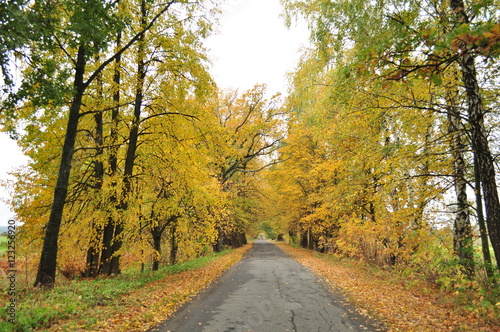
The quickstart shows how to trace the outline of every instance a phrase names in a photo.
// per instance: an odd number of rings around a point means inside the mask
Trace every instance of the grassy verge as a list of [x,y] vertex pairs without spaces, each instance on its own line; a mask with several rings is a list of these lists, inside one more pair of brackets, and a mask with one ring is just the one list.
[[78,280],[66,285],[57,286],[54,290],[46,291],[30,289],[18,294],[18,305],[16,315],[16,323],[0,322],[0,331],[29,331],[33,330],[46,331],[143,331],[167,318],[183,303],[210,284],[228,268],[240,259],[249,246],[235,250],[198,258],[192,261],[173,266],[167,266],[156,272],[148,271],[129,271],[116,277],[93,280]]
[[7,247],[8,239],[6,235],[0,234],[0,256],[4,254],[7,250]]
[[482,331],[487,332],[500,331],[500,310],[492,308],[486,316],[457,303],[457,298],[455,294],[442,292],[436,286],[417,279],[402,278],[396,274],[354,261],[343,259],[330,255],[321,254],[305,249],[295,248],[285,244],[278,244],[281,249],[321,277],[332,287],[343,292],[351,302],[357,306],[362,314],[379,319],[385,323],[390,331]]

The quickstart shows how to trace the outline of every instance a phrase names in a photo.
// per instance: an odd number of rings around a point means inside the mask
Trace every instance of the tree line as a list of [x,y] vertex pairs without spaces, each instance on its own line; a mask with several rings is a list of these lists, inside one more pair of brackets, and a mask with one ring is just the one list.
[[498,67],[500,27],[497,2],[480,0],[362,1],[284,0],[288,22],[299,18],[307,20],[311,33],[312,46],[307,50],[292,77],[292,89],[287,101],[292,116],[282,154],[287,161],[273,169],[269,178],[277,192],[274,222],[288,230],[291,238],[304,247],[356,257],[385,266],[404,266],[437,280],[447,273],[445,266],[452,266],[453,274],[471,278],[475,275],[485,275],[485,279],[494,280],[500,259],[500,208],[497,189]]
[[[2,46],[1,53],[4,88],[2,99],[2,126],[15,137],[30,160],[28,167],[17,172],[12,205],[22,223],[20,240],[39,260],[35,287],[54,287],[57,270],[64,273],[64,263],[84,262],[81,274],[87,277],[120,273],[122,256],[131,254],[143,262],[151,262],[151,269],[158,270],[161,261],[176,264],[179,255],[191,257],[213,250],[220,251],[226,246],[238,247],[246,243],[246,232],[253,221],[252,201],[256,196],[252,175],[272,164],[274,151],[278,148],[283,135],[277,128],[284,119],[279,96],[269,97],[265,86],[259,85],[246,92],[220,91],[210,76],[207,52],[202,42],[212,32],[218,8],[214,1],[166,1],[139,0],[21,1],[2,3]],[[19,73],[20,80],[12,78]]]

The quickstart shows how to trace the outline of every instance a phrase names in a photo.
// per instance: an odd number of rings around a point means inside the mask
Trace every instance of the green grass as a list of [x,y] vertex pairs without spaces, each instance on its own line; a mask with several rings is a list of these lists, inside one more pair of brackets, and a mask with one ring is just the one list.
[[0,255],[3,255],[7,250],[8,239],[6,235],[0,235]]
[[[0,331],[30,331],[37,328],[48,328],[53,322],[69,318],[75,315],[83,313],[87,310],[97,306],[108,307],[120,305],[119,297],[141,288],[166,276],[184,271],[201,268],[230,251],[226,251],[221,253],[200,257],[194,260],[173,266],[166,266],[157,271],[144,271],[132,270],[115,277],[79,280],[75,280],[68,284],[56,286],[53,290],[47,291],[36,289],[27,289],[18,293],[16,319],[15,325],[4,321],[0,321]],[[6,318],[4,310],[2,318]]]

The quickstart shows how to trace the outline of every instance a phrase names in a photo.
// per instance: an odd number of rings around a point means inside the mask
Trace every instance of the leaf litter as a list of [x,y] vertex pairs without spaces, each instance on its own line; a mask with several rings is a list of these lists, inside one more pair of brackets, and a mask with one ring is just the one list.
[[230,267],[240,260],[252,244],[249,244],[220,257],[201,268],[193,269],[170,275],[119,297],[112,304],[105,306],[97,306],[66,321],[62,321],[51,326],[50,331],[76,331],[123,332],[145,331],[151,328],[172,316],[175,311],[197,294],[206,288],[216,280]]
[[459,331],[496,332],[500,331],[500,326],[491,323],[483,319],[473,312],[467,312],[455,304],[449,295],[445,294],[433,285],[414,285],[409,287],[387,273],[374,273],[360,265],[344,263],[328,259],[326,255],[319,256],[315,251],[299,248],[295,248],[283,243],[277,245],[286,253],[320,277],[334,290],[342,292],[358,309],[359,313],[371,318],[377,319],[385,323],[388,332],[405,331]]

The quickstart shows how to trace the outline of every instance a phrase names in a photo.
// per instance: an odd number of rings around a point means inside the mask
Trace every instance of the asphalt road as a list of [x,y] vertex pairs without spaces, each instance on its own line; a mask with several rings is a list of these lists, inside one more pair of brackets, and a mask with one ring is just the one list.
[[272,332],[291,331],[295,332],[326,331],[379,331],[364,318],[356,313],[354,309],[339,294],[331,294],[320,280],[308,270],[296,261],[290,258],[275,245],[259,239],[247,253],[243,259],[225,273],[221,279],[179,310],[173,317],[151,331],[194,332],[198,331],[207,332]]

